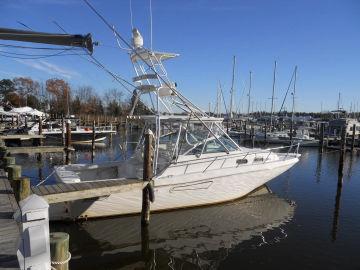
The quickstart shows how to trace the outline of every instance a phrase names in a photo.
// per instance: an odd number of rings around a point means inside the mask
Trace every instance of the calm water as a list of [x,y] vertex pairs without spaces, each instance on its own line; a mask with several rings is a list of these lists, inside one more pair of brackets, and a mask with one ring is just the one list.
[[[302,149],[301,161],[293,168],[268,184],[273,193],[256,196],[226,204],[209,207],[162,213],[152,215],[149,230],[141,232],[139,216],[95,220],[68,224],[64,223],[51,224],[51,231],[65,231],[69,233],[72,257],[71,269],[241,269],[273,269],[360,269],[360,263],[358,259],[360,236],[360,156],[347,154],[342,174],[338,172],[339,152],[318,153],[317,149]],[[31,177],[34,184],[50,174],[52,166],[63,162],[63,155],[55,154],[42,155],[42,160],[38,162],[38,156],[17,155],[17,162],[24,164],[24,174]],[[94,162],[102,162],[119,158],[121,154],[118,144],[120,139],[114,136],[112,144],[98,149]],[[88,147],[84,146],[74,157],[74,162],[91,162],[91,155]],[[54,181],[53,177],[49,177],[48,183]]]

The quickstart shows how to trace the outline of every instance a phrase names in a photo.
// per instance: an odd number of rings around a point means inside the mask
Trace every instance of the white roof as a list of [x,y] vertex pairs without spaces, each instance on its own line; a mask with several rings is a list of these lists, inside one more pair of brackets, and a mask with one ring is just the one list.
[[10,112],[10,113],[19,114],[25,114],[38,116],[42,116],[46,115],[42,112],[27,106],[25,107],[13,108]]

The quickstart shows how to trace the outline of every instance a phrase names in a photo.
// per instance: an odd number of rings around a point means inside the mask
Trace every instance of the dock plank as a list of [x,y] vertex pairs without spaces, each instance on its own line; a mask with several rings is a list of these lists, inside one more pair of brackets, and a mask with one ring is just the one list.
[[79,200],[83,199],[94,198],[104,196],[108,196],[114,193],[118,193],[125,192],[133,190],[141,190],[145,187],[148,182],[146,182],[140,179],[123,179],[119,180],[106,180],[90,182],[76,183],[68,184],[64,183],[53,185],[42,186],[36,187],[32,187],[33,192],[38,195],[42,196],[49,204],[54,203],[62,202]]
[[17,248],[17,244],[19,240],[20,236],[19,229],[18,225],[13,218],[13,213],[18,210],[18,205],[16,201],[12,190],[6,176],[5,172],[2,170],[0,170],[0,269],[20,269],[18,263],[16,254]]

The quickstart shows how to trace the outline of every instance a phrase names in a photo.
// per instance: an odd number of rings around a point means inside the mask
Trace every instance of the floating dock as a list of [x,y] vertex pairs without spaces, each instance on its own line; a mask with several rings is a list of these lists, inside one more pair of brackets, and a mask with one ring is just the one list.
[[16,222],[13,218],[13,214],[18,210],[18,205],[15,199],[12,189],[4,171],[5,170],[0,170],[0,269],[20,269],[16,253],[18,248],[18,243],[20,236],[18,224]]

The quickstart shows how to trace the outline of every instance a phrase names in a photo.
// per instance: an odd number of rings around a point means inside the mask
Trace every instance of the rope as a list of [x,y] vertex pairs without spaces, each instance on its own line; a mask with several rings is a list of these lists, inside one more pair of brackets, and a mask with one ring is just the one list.
[[45,182],[45,181],[49,179],[49,177],[53,175],[55,172],[55,170],[53,170],[47,177],[36,185],[36,187],[40,185]]
[[[71,254],[68,250],[68,258],[66,260],[62,261],[51,261],[51,264],[54,265],[61,265],[65,264],[69,262],[71,258]],[[57,269],[53,267],[52,267],[52,269]]]

